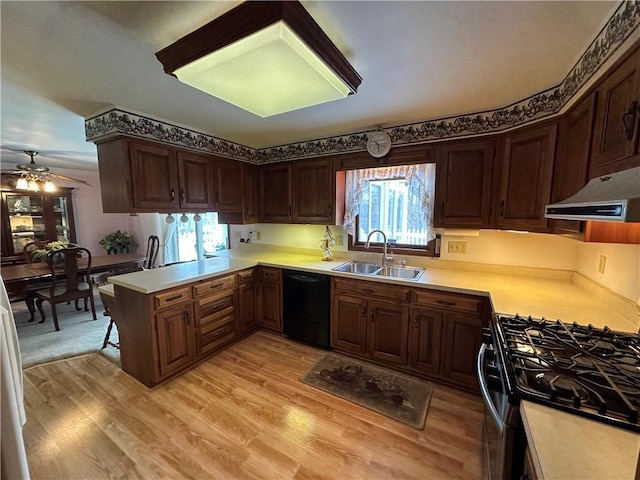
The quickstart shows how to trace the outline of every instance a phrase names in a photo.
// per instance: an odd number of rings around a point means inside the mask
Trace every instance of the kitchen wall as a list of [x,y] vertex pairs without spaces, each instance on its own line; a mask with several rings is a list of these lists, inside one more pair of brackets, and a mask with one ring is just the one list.
[[[491,230],[469,231],[464,235],[451,235],[445,229],[442,238],[442,253],[440,257],[444,260],[483,264],[516,266],[577,271],[599,284],[640,305],[640,245],[586,243],[572,238],[555,235]],[[240,238],[250,238],[250,232],[260,232],[260,240],[252,239],[252,243],[313,249],[320,251],[319,244],[325,227],[321,225],[293,225],[260,224],[256,225],[233,226],[229,229],[232,249],[238,244]],[[466,254],[448,253],[448,241],[466,241]],[[345,231],[342,227],[330,226],[334,235],[342,235],[346,245],[334,247],[336,252],[347,252]],[[598,272],[600,254],[606,257],[604,273]]]
[[[59,180],[54,183],[60,186],[70,187],[74,188],[72,196],[76,231],[78,244],[90,250],[93,255],[102,255],[106,252],[99,242],[106,234],[118,230],[130,230],[130,218],[129,214],[102,213],[102,205],[100,183],[98,172],[81,171],[75,170],[67,175],[87,182],[92,186]],[[55,170],[62,174],[68,174],[63,170]]]

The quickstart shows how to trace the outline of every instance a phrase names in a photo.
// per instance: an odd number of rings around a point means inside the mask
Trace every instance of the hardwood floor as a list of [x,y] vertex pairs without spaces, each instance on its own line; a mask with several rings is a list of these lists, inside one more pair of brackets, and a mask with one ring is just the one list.
[[26,418],[24,434],[31,474],[34,479],[159,478],[290,479],[330,478],[341,479],[418,479],[481,478],[481,433],[482,403],[479,397],[435,384],[424,430],[420,431],[299,382],[299,378],[324,352],[261,330],[169,383],[150,391],[98,354],[36,366],[24,371]]

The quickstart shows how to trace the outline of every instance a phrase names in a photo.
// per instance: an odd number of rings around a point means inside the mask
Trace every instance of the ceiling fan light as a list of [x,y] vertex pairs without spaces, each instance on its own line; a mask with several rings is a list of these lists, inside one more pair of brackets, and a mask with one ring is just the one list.
[[38,183],[34,180],[33,179],[28,181],[28,190],[36,192],[41,190],[40,189]]
[[16,184],[16,188],[22,190],[28,190],[29,188],[29,186],[27,180],[24,178],[22,177],[18,179]]
[[44,185],[44,191],[47,192],[55,192],[56,190],[56,188],[54,184],[49,180],[47,180]]

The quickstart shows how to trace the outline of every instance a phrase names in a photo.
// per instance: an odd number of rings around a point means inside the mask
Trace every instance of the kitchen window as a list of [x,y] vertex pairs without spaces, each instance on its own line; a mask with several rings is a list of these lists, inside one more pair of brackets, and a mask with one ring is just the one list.
[[216,251],[224,250],[228,248],[228,229],[227,225],[218,223],[218,212],[208,212],[200,215],[200,220],[196,222],[193,214],[185,214],[186,219],[183,223],[183,216],[178,216],[175,222],[176,228],[175,234],[172,238],[170,247],[173,262],[179,262],[204,259],[206,253],[212,253]]
[[[435,189],[435,164],[419,164],[402,166],[348,171],[346,175],[345,206],[345,228],[349,234],[349,250],[363,250],[368,235],[372,230],[379,229],[386,233],[388,241],[395,250],[402,253],[419,254],[428,254],[435,238],[433,227],[433,201]],[[372,238],[372,246],[382,247],[382,236],[376,233]]]

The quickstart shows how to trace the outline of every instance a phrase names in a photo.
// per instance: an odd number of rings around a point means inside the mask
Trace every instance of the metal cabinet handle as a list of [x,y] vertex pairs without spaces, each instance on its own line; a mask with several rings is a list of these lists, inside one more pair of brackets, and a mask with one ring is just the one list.
[[166,298],[166,302],[170,302],[176,300],[177,300],[183,297],[182,293],[177,295],[175,295]]
[[189,311],[187,311],[185,312],[186,320],[186,324],[189,325],[191,320],[191,316]]
[[175,203],[175,191],[172,187],[170,194],[172,202]]
[[414,319],[413,325],[416,330],[418,327],[418,316],[416,315]]
[[499,215],[500,217],[504,217],[505,206],[505,202],[503,199],[500,203],[499,210]]
[[371,309],[371,321],[374,322],[375,318],[375,309],[373,306]]
[[366,311],[365,306],[362,306],[362,313],[363,317],[366,317]]
[[292,214],[292,207],[290,204],[288,207],[288,215],[291,216]]
[[211,285],[210,288],[211,290],[219,288],[223,286],[223,283],[216,283],[218,284]]
[[623,114],[622,119],[623,124],[625,131],[625,135],[628,140],[632,140],[634,135],[633,127],[635,122],[636,114],[638,110],[638,101],[633,101],[629,109]]
[[365,288],[364,287],[363,292],[368,293],[375,293],[375,290],[370,288]]
[[182,188],[180,189],[181,203],[184,203],[185,201],[185,193],[184,188]]

